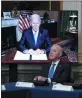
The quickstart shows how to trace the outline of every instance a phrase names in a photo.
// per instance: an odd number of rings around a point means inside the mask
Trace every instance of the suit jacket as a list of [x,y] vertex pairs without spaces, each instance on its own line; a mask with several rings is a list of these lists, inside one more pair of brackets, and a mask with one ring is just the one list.
[[[60,61],[56,68],[53,78],[50,80],[53,82],[62,83],[67,82],[71,82],[71,68],[69,64],[68,63],[64,63]],[[48,75],[51,64],[49,64],[44,66],[43,67],[43,68],[40,74],[40,75],[44,77],[48,77]]]
[[48,34],[48,31],[45,29],[40,28],[37,40],[37,44],[35,46],[34,36],[33,35],[32,28],[28,28],[30,29],[25,30],[23,33],[21,40],[19,42],[19,50],[23,52],[25,49],[34,49],[35,50],[39,48],[40,49],[45,49],[46,52],[49,52],[51,47],[52,46],[51,41]]

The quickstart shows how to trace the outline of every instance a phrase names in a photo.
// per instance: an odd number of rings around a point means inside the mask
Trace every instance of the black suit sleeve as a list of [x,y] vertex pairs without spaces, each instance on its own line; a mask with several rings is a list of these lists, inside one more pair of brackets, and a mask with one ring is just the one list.
[[48,74],[51,63],[50,64],[46,64],[42,65],[42,70],[41,70],[39,75],[47,78],[48,76]]

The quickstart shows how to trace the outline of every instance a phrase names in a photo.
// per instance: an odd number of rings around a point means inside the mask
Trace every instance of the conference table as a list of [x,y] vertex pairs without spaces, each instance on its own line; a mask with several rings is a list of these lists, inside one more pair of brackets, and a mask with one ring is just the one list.
[[17,97],[24,98],[82,98],[82,90],[80,89],[81,90],[77,89],[79,90],[70,91],[66,91],[56,90],[52,90],[52,84],[51,84],[48,86],[36,86],[32,88],[33,87],[17,87],[15,86],[16,82],[13,82],[9,83],[2,84],[5,85],[6,89],[7,90],[2,90],[1,94],[2,92],[2,98],[8,97],[6,98],[10,97],[8,98],[12,97],[10,98],[19,98]]
[[[5,56],[1,58],[1,63],[4,64],[9,64],[9,82],[16,82],[17,80],[17,65],[19,64],[23,64],[27,65],[28,64],[33,64],[31,65],[36,64],[38,64],[36,65],[41,64],[44,66],[49,63],[50,63],[52,62],[48,59],[49,60],[14,60],[14,57],[17,51],[18,50],[9,50]],[[66,58],[61,58],[62,61],[67,62],[68,62],[67,56]],[[47,54],[47,56],[48,56],[48,55]]]

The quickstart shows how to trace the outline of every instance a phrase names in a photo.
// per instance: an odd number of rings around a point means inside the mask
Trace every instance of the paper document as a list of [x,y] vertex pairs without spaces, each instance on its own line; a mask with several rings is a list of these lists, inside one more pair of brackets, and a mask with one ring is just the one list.
[[34,84],[29,82],[16,82],[16,85],[14,86],[19,87],[34,87]]
[[[25,54],[19,51],[17,51],[15,55],[14,60],[30,60],[30,56],[30,54]],[[32,55],[31,56],[32,56],[31,60],[47,60],[47,55],[45,54],[34,54]]]
[[45,54],[41,54],[37,55],[32,55],[32,60],[47,60],[47,55]]
[[29,54],[25,54],[19,51],[17,51],[15,55],[14,60],[29,60],[30,59],[30,55]]
[[58,84],[54,84],[52,88],[52,90],[58,90],[69,91],[73,91],[73,87],[72,86],[64,85],[63,85],[59,83]]

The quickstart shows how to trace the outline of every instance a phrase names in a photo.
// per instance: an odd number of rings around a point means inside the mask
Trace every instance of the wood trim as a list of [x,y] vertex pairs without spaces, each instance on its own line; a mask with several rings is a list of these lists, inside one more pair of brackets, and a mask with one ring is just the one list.
[[78,57],[82,57],[82,52],[79,52],[78,55]]
[[49,8],[49,10],[56,11],[60,11],[60,1],[57,1],[49,0],[48,4]]
[[63,0],[60,0],[60,10],[63,10]]
[[52,4],[51,0],[49,0],[49,9],[51,12],[51,7],[52,5],[51,2]]

